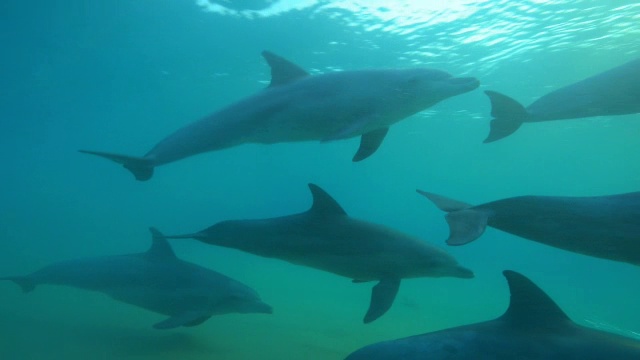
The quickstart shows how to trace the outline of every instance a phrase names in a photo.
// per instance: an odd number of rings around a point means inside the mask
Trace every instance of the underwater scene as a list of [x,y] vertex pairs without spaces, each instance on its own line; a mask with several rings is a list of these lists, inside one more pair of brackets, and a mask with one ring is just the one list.
[[444,1],[356,0],[26,1],[6,0],[0,4],[0,31],[5,51],[0,60],[3,85],[0,98],[0,150],[4,155],[0,206],[0,359],[327,359],[640,359],[640,161],[640,3],[634,0],[456,0]]

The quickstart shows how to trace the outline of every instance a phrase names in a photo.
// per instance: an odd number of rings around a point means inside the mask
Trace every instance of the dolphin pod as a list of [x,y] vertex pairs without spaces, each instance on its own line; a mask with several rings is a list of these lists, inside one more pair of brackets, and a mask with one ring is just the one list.
[[[26,276],[0,277],[16,283],[27,293],[40,284],[64,285],[103,293],[117,300],[168,316],[153,326],[158,329],[198,326],[214,315],[230,313],[272,313],[271,309],[252,288],[219,273],[178,259],[166,240],[192,238],[202,242],[318,269],[351,279],[354,283],[375,282],[363,323],[371,323],[391,309],[403,279],[425,277],[474,278],[472,271],[458,264],[452,255],[419,239],[384,226],[350,217],[338,202],[317,185],[308,184],[313,200],[309,210],[275,218],[222,221],[195,233],[165,236],[152,227],[152,247],[144,253],[74,260],[52,264]],[[141,181],[150,180],[156,167],[196,155],[250,143],[261,144],[307,141],[325,142],[360,137],[360,144],[351,161],[363,161],[378,150],[392,125],[451,97],[478,89],[479,81],[472,77],[455,77],[443,71],[425,68],[345,71],[312,76],[301,67],[267,50],[261,53],[272,71],[269,87],[179,129],[160,141],[141,157],[89,150],[79,150],[120,164]],[[504,271],[512,297],[506,313],[493,320],[366,346],[348,356],[346,360],[432,359],[436,360],[487,359],[507,360],[562,359],[640,359],[640,342],[575,324],[546,293],[524,276],[510,270]],[[446,213],[450,231],[448,245],[463,245],[480,237],[488,226],[534,241],[589,256],[640,265],[640,192],[596,197],[519,196],[474,206],[439,195],[417,190]],[[640,113],[640,58],[546,94],[527,107],[496,91],[486,91],[492,106],[491,130],[485,142],[495,141],[514,133],[523,123]]]
[[460,266],[451,255],[425,242],[387,227],[350,217],[332,197],[317,185],[308,184],[314,200],[309,211],[281,217],[267,219],[223,221],[195,233],[182,235],[166,236],[170,239],[192,238],[209,244],[237,249],[260,256],[280,259],[293,263],[326,271],[352,279],[356,282],[379,281],[372,289],[370,305],[364,319],[365,323],[372,322],[384,314],[391,306],[399,289],[401,279],[423,277],[444,277],[473,278],[473,272]]
[[596,257],[633,264],[640,265],[640,192],[605,196],[583,197],[525,196],[504,199],[474,206],[439,195],[418,190],[420,194],[428,198],[440,209],[447,212],[446,219],[450,227],[449,245],[461,245],[471,242],[482,235],[487,225],[521,237],[558,248]]
[[152,246],[144,253],[73,260],[52,264],[26,276],[2,277],[0,280],[11,280],[20,286],[24,292],[31,292],[37,285],[44,284],[69,286],[82,289],[104,293],[117,300],[168,316],[170,317],[152,326],[157,329],[170,329],[182,326],[196,326],[207,320],[212,316],[230,313],[272,313],[271,306],[264,303],[253,289],[237,281],[219,273],[179,259],[175,255],[167,241],[161,233],[152,228]]
[[510,293],[510,303],[505,313],[497,319],[374,344],[362,348],[349,355],[345,360],[467,360],[471,359],[482,360],[623,360],[640,359],[640,341],[614,334],[581,326],[572,321],[558,305],[542,290],[530,280],[517,272],[507,270],[503,272],[508,282]]
[[491,101],[492,109],[491,114],[494,118],[490,124],[490,132],[484,143],[492,142],[503,138],[513,133],[525,122],[536,122],[613,115],[619,115],[640,113],[640,57],[614,68],[551,92],[541,97],[526,108],[510,97],[494,91],[484,91]]
[[137,180],[145,181],[151,178],[155,167],[201,153],[218,150],[248,143],[259,143],[266,144],[302,141],[330,141],[361,136],[361,143],[352,161],[360,161],[370,156],[378,149],[386,135],[390,126],[403,119],[428,108],[445,99],[476,89],[480,84],[474,77],[456,78],[443,71],[424,68],[384,70],[343,71],[311,76],[304,69],[273,53],[264,50],[262,54],[271,68],[271,84],[265,89],[184,127],[160,141],[143,158],[96,151],[79,150],[84,153],[100,156],[121,164],[133,174]]

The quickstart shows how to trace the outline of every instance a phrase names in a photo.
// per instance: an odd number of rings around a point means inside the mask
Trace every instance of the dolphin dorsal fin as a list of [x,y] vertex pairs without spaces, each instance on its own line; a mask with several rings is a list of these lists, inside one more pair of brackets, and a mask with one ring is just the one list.
[[309,76],[309,73],[297,65],[269,51],[263,51],[262,55],[270,66],[271,70],[271,81],[269,87],[272,87],[293,82],[305,77]]
[[558,305],[541,289],[528,278],[514,271],[506,270],[503,273],[507,280],[511,294],[509,307],[501,318],[508,321],[515,326],[529,328],[557,328],[563,326],[572,321],[570,319]]
[[151,227],[149,229],[152,235],[152,245],[146,253],[146,255],[156,258],[176,258],[175,254],[164,235],[160,231],[155,228]]
[[310,183],[308,185],[312,194],[313,200],[312,208],[308,211],[318,214],[327,215],[347,215],[347,214],[337,201],[331,197],[328,193],[318,186],[314,184]]

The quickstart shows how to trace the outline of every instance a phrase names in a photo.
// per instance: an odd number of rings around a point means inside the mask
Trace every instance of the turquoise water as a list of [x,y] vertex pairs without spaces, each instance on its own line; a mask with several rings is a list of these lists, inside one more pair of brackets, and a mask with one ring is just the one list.
[[[4,154],[0,198],[0,275],[26,274],[48,264],[66,259],[143,251],[149,245],[148,225],[170,233],[192,232],[224,219],[273,217],[304,211],[312,202],[306,184],[317,183],[334,196],[351,216],[388,225],[445,249],[476,274],[475,280],[422,278],[403,281],[396,303],[387,314],[368,326],[360,322],[369,302],[370,284],[352,284],[349,279],[303,267],[185,240],[172,242],[178,256],[233,277],[255,288],[274,309],[274,315],[233,314],[213,318],[198,327],[158,332],[150,327],[164,316],[114,301],[101,294],[45,285],[25,295],[12,283],[0,283],[0,359],[340,359],[365,344],[493,318],[503,312],[509,297],[500,270],[513,269],[528,275],[552,296],[576,322],[640,338],[638,267],[560,251],[489,228],[480,240],[463,247],[445,247],[448,230],[442,213],[415,192],[416,187],[476,204],[526,194],[587,196],[639,191],[640,165],[635,155],[640,136],[640,114],[525,125],[509,138],[490,144],[481,144],[488,131],[489,103],[481,90],[501,91],[527,104],[549,91],[639,57],[640,7],[635,1],[294,1],[221,2],[228,8],[205,1],[102,1],[26,2],[11,0],[0,3],[0,33],[6,50],[0,60],[3,85],[0,95],[0,151]],[[189,122],[265,87],[270,73],[259,52],[271,49],[314,73],[365,68],[426,66],[480,79],[481,89],[447,100],[392,127],[380,150],[362,163],[350,162],[359,140],[246,146],[201,155],[158,168],[152,181],[142,183],[109,162],[77,153],[82,148],[142,154],[166,135]]]

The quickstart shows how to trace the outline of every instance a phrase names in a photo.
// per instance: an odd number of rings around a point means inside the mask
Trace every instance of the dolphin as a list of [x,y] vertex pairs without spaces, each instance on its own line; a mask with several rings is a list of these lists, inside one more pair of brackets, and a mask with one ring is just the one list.
[[271,144],[275,143],[319,140],[323,142],[361,136],[360,146],[352,161],[360,161],[370,156],[378,149],[392,124],[430,107],[447,98],[474,90],[480,85],[477,79],[469,77],[456,78],[443,71],[424,68],[381,70],[344,71],[311,76],[304,69],[269,51],[261,52],[271,68],[272,80],[267,88],[182,128],[160,141],[143,158],[96,151],[80,150],[81,152],[100,156],[121,164],[133,174],[138,181],[145,181],[151,178],[155,167],[201,153],[219,150],[247,143]]
[[399,289],[401,278],[442,277],[473,278],[473,272],[458,265],[455,259],[444,251],[420,240],[387,227],[350,217],[334,199],[317,185],[309,184],[314,203],[308,211],[292,215],[274,218],[253,220],[232,220],[220,222],[199,232],[184,235],[168,236],[166,238],[192,238],[209,244],[237,249],[260,256],[284,260],[294,264],[302,265],[326,271],[352,279],[356,282],[379,281],[373,288],[369,308],[364,318],[365,323],[372,322],[389,310]]
[[513,133],[525,122],[533,122],[629,114],[640,113],[640,57],[622,65],[553,91],[541,97],[526,108],[515,100],[503,94],[493,91],[484,91],[491,101],[493,118],[490,124],[490,132],[484,142],[489,143],[503,138]]
[[640,359],[640,341],[614,334],[581,326],[572,321],[550,297],[530,280],[517,272],[507,270],[503,272],[507,280],[510,292],[510,303],[505,313],[497,319],[389,341],[379,342],[362,348],[347,356],[345,360],[416,360],[420,359],[439,360],[580,360],[619,360]]
[[435,194],[417,190],[421,194],[428,198],[439,208],[447,213],[446,217],[450,230],[450,235],[447,241],[448,245],[461,245],[471,242],[482,235],[487,225],[524,238],[562,249],[600,258],[640,265],[640,192],[604,196],[584,197],[528,196],[508,198],[474,206]]
[[190,327],[201,324],[212,316],[230,313],[272,313],[272,308],[263,302],[254,290],[240,282],[219,273],[185,261],[178,259],[162,234],[155,229],[150,228],[153,238],[151,248],[146,252],[135,254],[71,260],[50,265],[26,276],[1,277],[0,280],[11,280],[20,286],[24,292],[30,292],[39,284],[62,285],[104,293],[117,300],[168,316],[168,318],[152,326],[157,329],[170,329],[182,326]]

